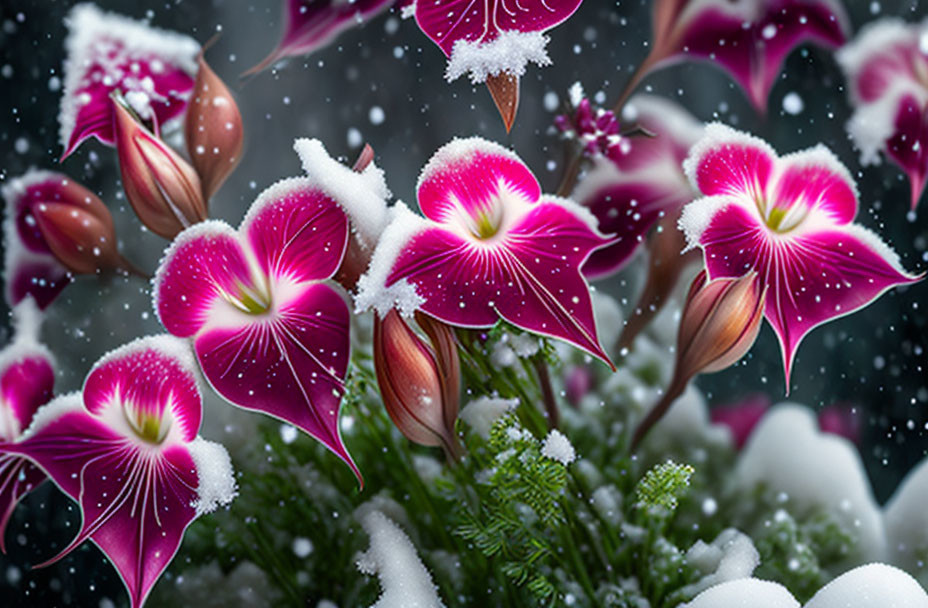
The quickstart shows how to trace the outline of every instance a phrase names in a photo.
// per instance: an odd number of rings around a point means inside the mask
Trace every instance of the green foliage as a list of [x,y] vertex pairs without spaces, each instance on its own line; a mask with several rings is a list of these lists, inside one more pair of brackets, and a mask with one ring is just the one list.
[[807,601],[823,585],[832,578],[823,564],[833,563],[845,557],[855,542],[850,534],[824,513],[813,516],[804,521],[799,521],[785,509],[777,509],[769,519],[765,520],[760,532],[755,535],[755,543],[761,558],[761,563],[754,575],[760,578],[776,580],[785,586],[802,602]]
[[478,510],[461,509],[459,515],[463,522],[454,530],[461,537],[472,542],[485,556],[502,559],[501,572],[517,585],[525,585],[536,599],[544,601],[553,597],[557,590],[546,575],[553,552],[553,542],[549,533],[565,522],[565,515],[561,504],[567,484],[567,466],[541,456],[541,442],[520,425],[515,415],[507,414],[493,424],[486,446],[490,468],[480,476],[479,486],[486,490],[485,499],[480,501]]
[[656,466],[649,470],[639,482],[636,488],[636,495],[639,503],[646,507],[662,507],[673,512],[677,507],[680,498],[689,486],[691,478],[695,470],[692,466],[685,464],[679,464],[669,460],[664,463]]

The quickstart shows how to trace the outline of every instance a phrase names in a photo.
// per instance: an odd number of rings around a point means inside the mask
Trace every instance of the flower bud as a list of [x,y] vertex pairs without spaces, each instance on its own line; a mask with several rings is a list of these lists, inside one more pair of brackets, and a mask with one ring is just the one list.
[[129,201],[142,223],[155,233],[170,240],[183,229],[207,218],[206,204],[201,191],[201,182],[193,168],[175,152],[154,135],[138,121],[121,97],[114,95],[114,131],[123,185]]
[[704,269],[692,283],[684,307],[678,331],[676,363],[672,380],[660,401],[655,405],[635,431],[631,446],[634,450],[649,430],[666,412],[675,400],[685,389],[691,378],[699,373],[711,373],[727,368],[744,356],[756,340],[763,317],[766,289],[753,271],[739,278],[721,278],[710,281]]
[[518,110],[520,82],[519,76],[502,72],[495,75],[489,75],[486,80],[486,85],[504,123],[507,133],[510,132]]
[[16,234],[27,249],[34,252],[50,254],[71,273],[88,274],[120,268],[129,270],[131,265],[118,253],[114,224],[108,208],[95,194],[74,180],[64,175],[41,171],[33,171],[19,179],[6,193],[11,198]]
[[201,180],[203,198],[208,201],[240,162],[243,144],[243,127],[242,118],[237,105],[228,88],[207,64],[201,52],[198,58],[199,69],[193,95],[189,103],[185,120],[185,139],[191,161]]
[[751,272],[739,278],[721,278],[709,282],[706,271],[701,271],[691,286],[683,311],[678,333],[676,375],[691,377],[699,373],[709,373],[723,370],[736,362],[747,353],[757,337],[763,316],[766,289],[762,285],[756,272]]
[[56,258],[73,273],[82,274],[92,274],[102,270],[126,267],[117,250],[115,232],[108,211],[105,218],[98,217],[86,209],[76,207],[63,203],[42,202],[33,207],[32,213],[48,247]]
[[395,425],[412,442],[426,446],[441,446],[455,459],[461,452],[453,427],[457,414],[459,402],[458,390],[460,383],[459,369],[443,370],[443,366],[458,363],[457,352],[448,328],[436,329],[437,321],[423,320],[435,347],[431,348],[409,327],[396,310],[390,310],[383,318],[375,316],[373,349],[376,375],[385,407]]

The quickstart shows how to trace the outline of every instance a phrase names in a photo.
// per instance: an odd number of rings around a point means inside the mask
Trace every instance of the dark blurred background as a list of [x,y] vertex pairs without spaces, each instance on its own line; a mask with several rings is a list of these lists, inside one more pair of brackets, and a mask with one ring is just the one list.
[[[246,151],[240,167],[213,200],[210,214],[236,225],[255,196],[274,181],[302,172],[291,145],[297,135],[321,138],[331,153],[352,160],[365,140],[373,146],[395,196],[412,203],[417,173],[435,149],[455,136],[480,135],[511,146],[531,165],[548,192],[555,189],[563,169],[564,145],[551,131],[552,118],[563,106],[569,85],[579,80],[594,100],[611,107],[631,71],[646,55],[650,24],[650,2],[587,0],[572,18],[551,32],[549,51],[555,65],[542,69],[530,67],[522,82],[522,102],[514,129],[508,137],[486,90],[461,79],[449,85],[443,78],[445,58],[412,22],[391,11],[344,35],[326,49],[261,74],[242,85],[237,76],[262,59],[277,43],[281,24],[279,2],[197,1],[98,2],[101,7],[191,35],[201,42],[222,34],[206,56],[215,71],[233,88],[245,121]],[[892,291],[866,310],[816,329],[799,348],[789,399],[817,409],[840,402],[857,408],[863,421],[862,455],[879,501],[885,501],[904,474],[925,456],[928,395],[925,348],[928,283]],[[850,114],[843,77],[829,51],[806,45],[792,54],[771,94],[766,119],[756,115],[739,88],[721,71],[705,63],[677,65],[650,76],[640,89],[676,99],[699,119],[723,121],[765,138],[782,153],[823,142],[838,154],[856,176],[861,194],[860,222],[878,232],[894,247],[908,270],[928,269],[928,200],[923,200],[918,217],[907,217],[909,193],[903,174],[892,164],[863,168],[843,127]],[[72,1],[4,0],[0,6],[0,184],[34,166],[64,171],[100,194],[113,211],[124,254],[144,269],[153,272],[166,242],[141,228],[122,195],[114,150],[89,141],[61,166],[57,121],[65,31],[63,21]],[[119,580],[96,550],[87,546],[51,568],[30,573],[28,564],[42,559],[71,537],[80,517],[67,501],[46,486],[33,494],[17,512],[8,530],[9,557],[0,556],[0,606],[115,606],[126,602]],[[58,394],[78,388],[90,365],[102,354],[132,338],[161,330],[152,312],[147,284],[137,279],[115,279],[105,284],[83,277],[67,288],[50,310],[42,335],[59,361]],[[767,326],[744,365],[698,380],[711,404],[729,403],[751,392],[764,391],[776,402],[784,398],[780,357],[774,333]],[[928,13],[926,0],[845,1],[855,32],[867,21],[889,15],[915,22]],[[628,305],[636,296],[621,275],[599,285]],[[802,100],[802,110],[794,115],[783,111],[784,96],[793,93]],[[5,343],[9,330],[4,325],[0,337]]]

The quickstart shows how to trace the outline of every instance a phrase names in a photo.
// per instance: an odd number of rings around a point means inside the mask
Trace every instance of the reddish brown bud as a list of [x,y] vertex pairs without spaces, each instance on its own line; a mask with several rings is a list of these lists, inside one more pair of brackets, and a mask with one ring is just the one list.
[[375,316],[373,349],[376,375],[385,407],[395,425],[412,442],[427,446],[442,446],[452,458],[458,458],[461,449],[453,428],[458,413],[460,377],[456,347],[449,328],[427,318],[421,318],[433,343],[432,349],[416,334],[394,309],[381,319],[379,315]]
[[114,129],[121,174],[127,198],[143,224],[160,236],[171,239],[188,226],[202,221],[207,218],[206,204],[201,191],[201,183],[194,169],[175,152],[154,135],[138,121],[121,97],[114,95]]
[[116,240],[111,218],[108,212],[101,218],[86,209],[62,203],[41,202],[32,207],[32,213],[48,247],[59,261],[72,272],[79,274],[93,274],[99,271],[126,267],[117,249]]
[[203,198],[207,200],[214,194],[239,163],[243,146],[243,123],[238,107],[228,88],[207,64],[201,53],[198,59],[199,69],[193,95],[188,106],[185,121],[185,137],[189,155],[193,165],[201,180]]
[[632,442],[633,450],[652,426],[660,419],[686,387],[691,378],[699,373],[710,373],[723,370],[738,361],[750,349],[757,337],[763,317],[766,289],[753,271],[739,278],[721,278],[710,281],[704,269],[692,283],[684,307],[678,331],[676,363],[672,380],[662,398],[652,409],[636,430]]
[[510,132],[515,119],[519,103],[519,77],[503,72],[496,75],[491,75],[487,77],[486,84],[503,121],[507,131]]

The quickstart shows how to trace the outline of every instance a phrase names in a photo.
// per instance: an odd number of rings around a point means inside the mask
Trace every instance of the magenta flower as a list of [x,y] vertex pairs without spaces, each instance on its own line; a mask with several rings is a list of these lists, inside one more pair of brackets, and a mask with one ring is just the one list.
[[863,308],[891,287],[915,282],[922,278],[904,271],[896,254],[875,234],[854,222],[858,205],[856,187],[847,169],[823,145],[779,158],[764,141],[717,123],[707,126],[706,135],[693,149],[684,166],[693,184],[706,196],[685,206],[679,223],[691,247],[701,246],[710,277],[736,277],[754,269],[768,289],[765,316],[779,337],[788,392],[791,366],[798,345],[809,331],[821,324]]
[[171,334],[191,339],[202,371],[216,392],[234,405],[275,416],[309,433],[346,462],[360,479],[360,475],[342,441],[337,420],[349,356],[349,312],[343,295],[326,281],[334,276],[344,257],[348,235],[348,220],[336,200],[309,178],[294,178],[281,181],[264,191],[252,205],[238,231],[222,221],[207,220],[180,233],[165,254],[154,279],[154,305],[161,322]]
[[70,32],[65,44],[67,55],[64,65],[64,88],[59,116],[61,145],[65,148],[62,158],[68,157],[86,138],[93,137],[110,146],[114,142],[112,105],[110,94],[115,91],[122,93],[140,117],[162,127],[168,122],[182,117],[194,85],[194,76],[197,71],[196,57],[200,48],[197,42],[187,36],[154,28],[119,15],[103,13],[93,4],[79,4],[73,8],[66,20]]
[[285,0],[283,15],[283,33],[277,47],[261,62],[242,75],[248,75],[257,73],[285,58],[309,54],[329,44],[342,32],[372,19],[393,4],[396,0],[352,0],[348,2],[341,0]]
[[565,138],[577,141],[584,153],[591,158],[602,156],[610,157],[621,155],[621,147],[627,147],[629,141],[621,136],[619,123],[614,112],[598,107],[594,107],[585,95],[579,83],[575,83],[570,89],[571,103],[573,114],[557,115],[554,120],[555,125]]
[[490,2],[474,2],[470,0],[440,0],[415,2],[415,18],[420,28],[450,58],[445,77],[451,81],[468,72],[473,83],[485,82],[488,76],[496,76],[502,73],[517,77],[523,75],[529,61],[543,67],[551,62],[545,48],[549,39],[543,33],[569,18],[581,4],[582,0],[561,0],[555,3],[544,0],[502,0]]
[[855,109],[847,128],[861,152],[861,163],[866,164],[879,164],[881,151],[894,161],[907,175],[910,183],[911,209],[915,209],[928,181],[928,18],[917,24],[909,24],[900,20],[887,18],[867,25],[856,39],[837,52],[837,59],[848,77],[850,98]]
[[[0,444],[17,441],[30,424],[37,410],[52,398],[54,383],[54,359],[45,347],[37,341],[40,319],[36,304],[28,298],[14,309],[16,338],[0,352]],[[41,470],[22,456],[0,453],[0,552],[5,553],[5,530],[16,505],[23,496],[44,481],[45,477]]]
[[589,175],[583,179],[574,194],[574,198],[593,213],[602,232],[618,236],[615,243],[594,252],[582,269],[588,278],[600,278],[622,269],[644,241],[646,236],[661,218],[674,216],[688,202],[697,196],[682,170],[682,164],[691,146],[702,136],[702,126],[679,105],[655,96],[639,95],[630,101],[625,110],[631,121],[652,133],[654,137],[640,136],[622,138],[621,144],[609,148],[606,153],[609,161],[599,161]]
[[368,274],[359,280],[358,308],[374,307],[384,316],[395,304],[407,315],[417,308],[446,323],[460,327],[486,328],[502,319],[524,330],[568,341],[608,363],[608,358],[598,342],[588,286],[579,270],[592,251],[611,242],[596,230],[594,217],[570,201],[542,195],[539,184],[531,172],[514,153],[481,138],[457,139],[439,149],[423,170],[418,182],[418,204],[426,218],[415,216],[403,205],[394,206],[394,219],[382,235]]
[[729,73],[745,90],[755,108],[762,114],[765,110],[768,96],[785,59],[795,47],[810,41],[832,48],[843,44],[849,30],[849,21],[840,0],[658,0],[654,3],[652,51],[639,69],[635,84],[651,70],[692,57],[712,61]]
[[178,550],[186,527],[197,517],[229,502],[235,496],[235,483],[228,455],[222,446],[199,438],[202,403],[196,380],[195,365],[185,343],[166,335],[139,339],[101,358],[86,378],[82,393],[72,393],[56,399],[39,410],[21,442],[0,445],[5,453],[26,456],[42,469],[56,485],[80,505],[83,519],[80,532],[64,550],[43,565],[56,561],[90,538],[111,561],[126,586],[132,607],[141,606],[151,589]]

